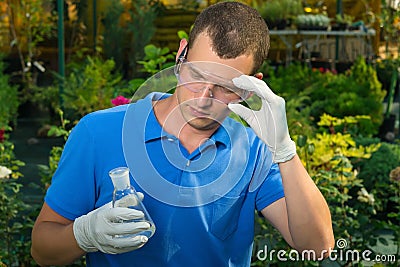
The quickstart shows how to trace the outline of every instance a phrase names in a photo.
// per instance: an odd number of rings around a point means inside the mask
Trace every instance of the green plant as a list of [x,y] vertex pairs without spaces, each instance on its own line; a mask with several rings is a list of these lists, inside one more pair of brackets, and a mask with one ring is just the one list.
[[399,52],[399,37],[398,33],[399,29],[400,11],[398,6],[393,6],[395,2],[387,0],[382,0],[381,3],[382,4],[381,11],[378,17],[379,22],[382,30],[382,36],[385,43],[385,54],[386,58],[391,58],[392,56],[389,48],[392,43],[397,48],[397,52]]
[[16,124],[17,113],[19,104],[18,94],[18,90],[17,86],[11,85],[9,80],[10,76],[4,73],[5,65],[3,60],[3,56],[0,56],[0,102],[1,102],[0,107],[0,130],[6,130],[10,123]]
[[295,24],[299,27],[328,27],[330,23],[330,19],[328,16],[321,14],[301,14],[297,16],[295,20]]
[[163,48],[157,47],[153,44],[149,44],[144,47],[145,57],[141,60],[137,62],[143,66],[143,71],[144,71],[152,75],[153,75],[160,71],[169,67],[173,66],[175,62],[173,61],[175,57],[174,58],[174,53],[170,53],[170,52],[169,48],[165,47]]
[[[63,150],[63,146],[53,146],[50,152],[48,165],[41,165],[43,164],[38,165],[39,170],[39,174],[41,178],[41,184],[44,185],[44,193],[46,192],[51,183],[52,176],[53,176],[58,166],[59,161]],[[65,119],[63,111],[59,109],[58,114],[60,118],[60,126],[53,125],[48,132],[48,136],[52,136],[63,137],[66,142],[71,131],[72,130],[67,128],[70,122],[69,120]]]
[[323,113],[327,113],[333,116],[338,117],[361,115],[365,115],[371,118],[372,125],[368,128],[364,128],[363,136],[369,136],[377,133],[383,117],[378,115],[382,113],[382,103],[385,93],[381,89],[381,85],[377,78],[376,72],[372,66],[366,64],[365,59],[359,57],[350,70],[350,71],[344,74],[339,74],[325,73],[313,84],[309,87],[305,89],[306,95],[310,96],[310,103],[311,115],[318,119]]
[[299,63],[294,63],[287,66],[279,66],[276,70],[272,68],[268,68],[268,73],[266,79],[265,77],[266,82],[270,85],[272,90],[286,99],[293,97],[299,93],[305,90],[305,88],[309,87],[323,78],[323,74],[319,72],[313,70]]
[[283,97],[286,101],[286,108],[288,124],[291,134],[296,135],[301,134],[306,135],[310,135],[316,130],[314,125],[310,107],[308,103],[312,101],[304,89],[309,87],[321,78],[319,77],[324,74],[317,72],[298,63],[294,63],[285,67],[281,66],[276,69],[269,68],[267,76],[265,80],[272,90],[277,94]]
[[33,220],[30,214],[31,206],[26,203],[21,192],[22,184],[16,180],[23,175],[19,172],[19,168],[25,164],[16,159],[13,152],[14,146],[10,141],[0,142],[0,249],[0,266],[27,266],[33,262],[30,256],[30,230],[33,224]]
[[[358,145],[350,134],[341,131],[350,125],[356,123],[357,118],[351,117],[346,117],[342,119],[324,115],[318,124],[326,130],[322,133],[316,135],[315,138],[311,138],[300,141],[301,136],[297,136],[297,143],[299,146],[299,155],[302,155],[304,163],[312,177],[327,201],[331,211],[333,225],[336,238],[345,238],[348,242],[348,246],[354,249],[362,250],[370,247],[379,237],[378,232],[376,227],[371,225],[369,218],[375,214],[378,207],[376,200],[376,196],[363,184],[363,180],[357,176],[356,167],[353,163],[364,159],[368,159],[379,149],[380,144],[370,144],[366,146]],[[353,264],[350,262],[339,262],[340,265]]]
[[154,21],[162,8],[159,0],[131,0],[122,2],[117,0],[111,0],[108,5],[109,7],[102,21],[104,29],[102,44],[103,43],[105,57],[114,60],[116,64],[116,68],[125,71],[126,77],[130,79],[138,75],[137,61],[144,57],[143,48],[149,43],[155,32],[155,28]]
[[276,21],[284,18],[285,11],[283,6],[281,2],[279,1],[265,1],[261,3],[255,2],[254,6],[258,11],[263,18],[268,21]]
[[13,39],[11,43],[12,47],[16,47],[21,67],[20,74],[22,78],[23,88],[22,100],[29,100],[35,86],[38,72],[44,72],[45,68],[39,57],[40,55],[39,47],[45,40],[54,36],[56,27],[56,19],[57,17],[52,10],[54,1],[48,0],[40,0],[32,1],[28,0],[14,1],[6,0],[7,11],[7,15],[10,20],[9,27]]
[[[367,105],[370,110],[374,110],[374,113],[367,113],[373,115],[379,114],[381,108],[381,104],[383,100],[385,94],[382,90],[382,86],[378,79],[376,71],[373,66],[367,64],[365,58],[359,57],[354,63],[350,70],[349,78],[359,84],[355,91],[358,94],[359,98],[366,98],[364,105]],[[379,124],[381,121],[381,117],[375,120],[373,119],[373,123]],[[370,116],[372,119],[377,116]],[[361,108],[360,106],[356,106],[356,108]]]
[[354,17],[350,15],[346,14],[336,14],[335,18],[335,22],[337,23],[351,25],[353,23],[354,19]]
[[338,74],[327,72],[322,73],[318,70],[314,70],[300,64],[292,64],[287,67],[280,67],[275,70],[269,70],[266,81],[272,90],[279,95],[285,98],[288,108],[288,121],[291,126],[291,130],[301,133],[301,127],[308,125],[316,128],[316,120],[326,113],[339,118],[350,116],[365,115],[364,119],[358,121],[357,130],[354,126],[351,130],[358,131],[358,135],[367,136],[371,136],[377,132],[382,120],[382,116],[376,116],[382,113],[382,102],[385,94],[377,77],[376,72],[372,66],[366,64],[365,59],[359,58],[348,73]]
[[[305,166],[307,166],[310,171],[310,175],[312,175],[320,169],[318,168],[331,169],[336,165],[335,160],[332,160],[337,154],[347,158],[354,158],[361,159],[370,157],[372,153],[378,149],[379,145],[375,144],[371,144],[367,146],[358,145],[353,138],[351,134],[344,132],[332,131],[332,127],[347,124],[351,121],[356,120],[355,118],[347,117],[340,119],[324,114],[320,119],[318,125],[324,129],[329,129],[317,134],[306,142],[308,144],[313,144],[312,157],[304,157],[303,162]],[[300,154],[309,153],[308,147],[304,145],[300,150]],[[305,162],[305,158],[307,158],[307,162]],[[340,127],[339,128],[344,129],[344,127]]]
[[393,196],[391,196],[389,200],[395,203],[392,212],[388,213],[388,216],[390,219],[387,223],[386,227],[393,230],[395,240],[397,243],[397,248],[396,255],[400,255],[400,166],[398,166],[390,172],[389,176],[390,178],[390,183],[389,187],[390,187],[392,192],[394,192]]
[[[379,144],[372,144],[365,146],[358,145],[349,133],[340,132],[340,130],[345,129],[345,125],[352,124],[357,118],[346,118],[341,119],[326,115],[321,118],[319,125],[324,131],[313,136],[292,136],[297,144],[297,150],[310,175],[326,199],[331,212],[335,237],[347,239],[350,248],[362,250],[366,248],[368,243],[373,243],[377,238],[376,233],[369,226],[370,222],[365,219],[367,215],[372,216],[377,206],[373,194],[366,190],[361,179],[357,177],[356,169],[352,162],[369,158],[379,148]],[[257,251],[266,243],[270,249],[282,249],[288,252],[290,249],[279,234],[262,219],[257,220],[261,225],[256,233],[255,246]],[[273,266],[318,266],[319,262],[279,262],[277,258],[270,262]],[[254,258],[252,266],[265,266],[265,262],[261,262]],[[350,266],[354,262],[343,262],[337,261],[338,266]],[[332,127],[336,127],[336,131],[332,131]]]
[[303,9],[301,1],[297,0],[270,0],[266,1],[253,1],[253,6],[260,14],[264,19],[271,21],[275,21],[283,19],[292,19],[298,15],[303,13]]
[[115,64],[113,60],[103,60],[97,57],[92,57],[88,56],[84,62],[77,62],[70,65],[70,72],[63,82],[64,86],[64,97],[65,108],[71,109],[80,117],[97,110],[111,107],[111,99],[118,94],[118,90],[124,86],[121,75],[114,73]]
[[379,207],[378,211],[384,214],[382,216],[386,216],[387,212],[390,210],[392,205],[388,204],[390,198],[394,196],[394,192],[387,189],[389,181],[390,172],[399,165],[400,159],[400,148],[397,144],[382,143],[380,147],[376,152],[372,154],[371,158],[360,162],[358,165],[359,172],[358,177],[363,180],[366,189],[376,194]]
[[[64,148],[64,145],[60,146],[53,146],[49,154],[48,165],[44,165],[40,164],[38,165],[40,180],[43,187],[43,195],[45,194],[51,183],[54,174],[58,167],[59,162]],[[69,120],[65,119],[63,111],[59,109],[58,114],[60,118],[60,126],[53,125],[48,132],[48,136],[54,136],[63,137],[65,141],[67,140],[69,135],[72,130],[68,128],[69,126]],[[86,261],[85,257],[81,257],[73,263],[66,266],[70,267],[80,267],[86,266]],[[39,214],[39,210],[36,211],[35,218]],[[25,255],[29,255],[29,253]]]
[[109,0],[109,5],[102,21],[104,25],[103,40],[103,46],[104,56],[107,58],[112,58],[115,62],[117,68],[122,69],[124,62],[125,39],[126,31],[126,27],[123,26],[121,22],[121,17],[124,12],[124,6],[121,1],[117,0]]

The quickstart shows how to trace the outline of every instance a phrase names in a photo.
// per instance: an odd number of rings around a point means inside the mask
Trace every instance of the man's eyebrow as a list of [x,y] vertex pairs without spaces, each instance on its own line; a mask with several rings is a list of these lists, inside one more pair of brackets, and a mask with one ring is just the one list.
[[226,80],[226,78],[222,76],[220,76],[214,73],[206,71],[207,70],[201,70],[194,65],[196,64],[190,63],[190,69],[195,71],[195,72],[203,77],[206,75],[206,76],[210,76],[218,78],[222,80]]

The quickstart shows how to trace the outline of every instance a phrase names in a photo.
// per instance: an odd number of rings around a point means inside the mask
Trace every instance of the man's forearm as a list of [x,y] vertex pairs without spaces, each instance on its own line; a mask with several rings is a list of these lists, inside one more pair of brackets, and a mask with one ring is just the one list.
[[320,254],[322,250],[333,249],[334,241],[330,211],[324,198],[308,174],[297,155],[290,160],[279,164],[282,177],[285,194],[287,209],[290,233],[296,249],[301,250],[312,249]]
[[86,253],[77,245],[73,232],[73,223],[66,225],[54,222],[42,222],[35,224],[32,233],[32,244],[31,253],[33,258],[40,266],[59,265],[63,265],[70,264],[81,257]]

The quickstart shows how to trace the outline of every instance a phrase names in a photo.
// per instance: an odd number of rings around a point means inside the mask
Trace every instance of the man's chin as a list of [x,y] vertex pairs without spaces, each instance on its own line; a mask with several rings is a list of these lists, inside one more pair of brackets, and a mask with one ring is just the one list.
[[199,130],[209,130],[217,128],[220,124],[219,122],[214,119],[207,117],[199,117],[191,119],[187,123],[193,128]]

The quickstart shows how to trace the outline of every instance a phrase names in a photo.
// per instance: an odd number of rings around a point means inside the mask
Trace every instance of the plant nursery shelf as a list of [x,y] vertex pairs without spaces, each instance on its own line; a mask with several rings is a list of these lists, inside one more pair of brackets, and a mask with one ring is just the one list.
[[328,30],[324,31],[310,30],[298,30],[291,29],[289,30],[270,30],[270,36],[276,36],[284,43],[286,50],[286,64],[290,63],[293,59],[293,50],[297,49],[301,50],[299,54],[306,55],[311,55],[311,52],[319,52],[323,58],[333,61],[341,61],[339,60],[354,61],[359,56],[369,57],[373,55],[372,40],[376,33],[374,29],[350,31],[334,31]]

